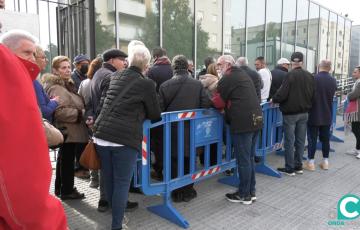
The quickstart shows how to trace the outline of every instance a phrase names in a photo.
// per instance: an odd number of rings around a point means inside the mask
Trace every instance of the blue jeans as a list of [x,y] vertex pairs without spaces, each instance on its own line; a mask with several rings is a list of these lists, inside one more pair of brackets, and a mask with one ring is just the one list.
[[323,158],[327,158],[329,157],[330,143],[329,141],[330,137],[330,125],[322,126],[312,126],[308,125],[307,129],[308,149],[308,159],[314,159],[315,154],[317,146],[317,140],[319,135],[319,140],[321,141]]
[[111,205],[112,209],[112,228],[122,228],[122,221],[127,203],[128,197],[128,193],[130,185],[131,178],[133,174],[136,163],[137,156],[138,152],[136,149],[126,146],[118,147],[113,147],[96,145],[96,150],[100,157],[101,161],[101,173],[102,171],[105,187],[105,193],[108,201]]
[[239,177],[240,181],[239,186],[239,193],[240,197],[247,197],[251,195],[251,193],[255,193],[255,183],[256,185],[255,176],[255,165],[254,161],[255,153],[255,148],[258,135],[259,131],[249,132],[234,134],[232,134],[232,140],[234,149],[234,153],[236,158]]
[[[307,127],[308,113],[300,113],[302,114],[288,115],[283,115],[283,122],[284,138],[285,160],[285,168],[288,170],[292,170],[295,168],[302,168],[302,161],[304,150],[306,133]],[[294,150],[294,145],[295,147],[295,153]]]

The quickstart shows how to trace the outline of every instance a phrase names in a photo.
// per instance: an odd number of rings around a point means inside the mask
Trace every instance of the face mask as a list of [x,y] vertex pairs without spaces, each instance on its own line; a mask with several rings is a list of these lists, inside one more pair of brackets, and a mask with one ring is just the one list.
[[88,72],[88,64],[83,64],[80,69],[80,73],[84,75]]

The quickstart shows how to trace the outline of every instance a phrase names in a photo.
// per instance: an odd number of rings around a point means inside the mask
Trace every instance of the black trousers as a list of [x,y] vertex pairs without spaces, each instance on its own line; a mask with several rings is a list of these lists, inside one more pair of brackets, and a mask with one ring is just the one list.
[[360,122],[353,122],[351,123],[352,127],[352,132],[354,133],[356,140],[356,149],[359,150],[360,150]]
[[83,152],[83,148],[80,147],[87,145],[84,143],[64,143],[59,149],[56,166],[55,190],[55,194],[61,195],[67,195],[73,192],[74,185],[74,162],[76,154],[80,151]]

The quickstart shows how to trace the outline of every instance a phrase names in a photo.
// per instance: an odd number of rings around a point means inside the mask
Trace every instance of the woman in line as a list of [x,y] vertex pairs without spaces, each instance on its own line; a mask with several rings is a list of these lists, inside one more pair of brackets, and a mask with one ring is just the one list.
[[144,77],[144,73],[148,67],[151,58],[149,50],[144,45],[135,45],[129,55],[129,59],[130,67],[122,71],[118,72],[112,77],[104,102],[101,112],[95,122],[94,129],[94,142],[96,145],[96,150],[100,157],[101,161],[101,169],[105,176],[105,192],[107,199],[111,204],[112,210],[112,229],[123,229],[122,223],[127,202],[129,188],[134,169],[136,163],[137,155],[140,151],[142,136],[142,124],[145,119],[157,120],[160,119],[160,109],[153,81]]
[[84,194],[78,192],[74,185],[74,163],[75,155],[82,152],[88,140],[88,133],[84,118],[85,109],[84,102],[81,96],[79,96],[75,90],[74,84],[71,79],[71,63],[69,58],[64,56],[56,56],[52,62],[52,69],[54,74],[45,74],[43,77],[44,88],[50,97],[56,95],[60,97],[59,105],[55,110],[53,124],[59,129],[65,129],[67,136],[63,144],[59,149],[57,162],[56,166],[55,195],[60,196],[61,200],[72,199],[80,199],[84,198]]

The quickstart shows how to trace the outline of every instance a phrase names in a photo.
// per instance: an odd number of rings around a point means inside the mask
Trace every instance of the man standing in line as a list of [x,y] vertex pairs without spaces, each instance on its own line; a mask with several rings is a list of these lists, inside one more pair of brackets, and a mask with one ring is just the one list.
[[217,65],[223,76],[218,83],[217,89],[221,99],[221,103],[214,101],[214,106],[218,109],[225,109],[226,122],[230,124],[232,143],[234,147],[234,154],[236,158],[239,177],[240,181],[238,191],[226,194],[226,198],[231,202],[241,203],[249,205],[256,200],[255,189],[256,180],[255,179],[255,164],[254,160],[255,152],[255,147],[259,131],[262,127],[262,111],[258,100],[253,82],[244,71],[234,65],[235,62],[231,55],[222,55],[217,61]]
[[277,63],[277,66],[271,71],[272,79],[270,91],[269,96],[269,100],[272,98],[280,87],[285,77],[288,72],[289,66],[290,66],[290,62],[285,58],[280,58]]
[[87,79],[86,73],[87,73],[90,62],[89,56],[81,54],[74,58],[73,66],[75,67],[71,75],[71,77],[75,84],[76,89],[76,93],[78,90],[80,85],[83,80]]
[[0,125],[1,129],[0,136],[1,155],[0,166],[0,229],[30,229],[45,230],[52,229],[63,230],[68,229],[64,210],[60,201],[49,194],[49,190],[52,173],[48,149],[45,136],[45,132],[41,120],[41,116],[33,87],[33,82],[40,71],[36,64],[34,54],[37,40],[27,32],[19,30],[6,32],[0,39],[0,100],[1,108]]
[[272,79],[272,77],[271,73],[267,67],[266,64],[264,57],[260,56],[255,59],[255,66],[261,78],[263,83],[263,87],[261,89],[261,100],[262,102],[266,102],[269,96]]
[[[307,127],[308,113],[312,106],[312,101],[315,88],[314,77],[307,71],[302,68],[303,64],[303,54],[300,52],[294,52],[291,56],[292,70],[286,76],[280,88],[274,96],[272,100],[275,103],[280,103],[280,109],[283,115],[284,144],[285,154],[285,168],[278,168],[279,171],[290,176],[303,173],[302,164],[302,159],[304,151],[305,139]],[[294,150],[294,145],[295,147],[295,153]]]
[[319,73],[315,77],[315,82],[316,88],[312,103],[312,107],[309,113],[309,117],[307,130],[308,146],[308,162],[304,164],[304,168],[311,171],[315,171],[314,157],[316,150],[318,135],[322,145],[323,162],[319,165],[321,169],[328,170],[329,166],[328,160],[329,156],[330,144],[329,140],[330,136],[330,129],[332,121],[332,117],[333,113],[332,108],[334,95],[337,87],[336,80],[329,73],[331,69],[331,60],[322,60],[319,65]]

